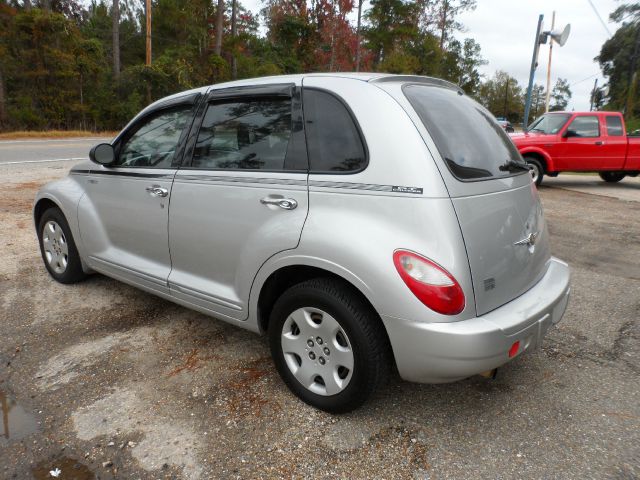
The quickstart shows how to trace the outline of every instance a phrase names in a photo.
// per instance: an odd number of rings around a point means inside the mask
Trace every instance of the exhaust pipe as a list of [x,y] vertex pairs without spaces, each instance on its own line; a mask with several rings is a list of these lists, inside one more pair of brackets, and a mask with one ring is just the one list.
[[485,378],[494,380],[496,378],[497,374],[498,368],[494,368],[494,369],[479,373],[479,375]]

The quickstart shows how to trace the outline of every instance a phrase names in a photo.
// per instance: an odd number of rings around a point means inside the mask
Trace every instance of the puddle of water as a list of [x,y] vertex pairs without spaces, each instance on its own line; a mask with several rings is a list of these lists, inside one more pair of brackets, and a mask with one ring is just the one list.
[[13,398],[7,396],[4,392],[0,390],[0,410],[2,414],[2,430],[0,430],[0,445],[6,444],[11,441],[19,440],[37,431],[38,429],[36,418],[19,405]]
[[[32,473],[35,480],[49,480],[53,478],[57,478],[66,480],[93,480],[96,478],[94,473],[87,466],[72,458],[68,457],[64,457],[53,460],[51,460],[41,463],[32,469]],[[57,477],[53,476],[49,473],[53,471],[57,473]]]

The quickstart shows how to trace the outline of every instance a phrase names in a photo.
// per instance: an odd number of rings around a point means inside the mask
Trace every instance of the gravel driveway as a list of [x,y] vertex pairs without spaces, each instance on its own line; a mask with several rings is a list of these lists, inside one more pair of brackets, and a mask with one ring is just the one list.
[[291,395],[274,371],[265,339],[172,304],[97,274],[77,286],[58,285],[47,275],[39,256],[30,210],[35,191],[44,182],[64,175],[71,164],[0,165],[0,320],[0,388],[4,433],[0,438],[0,478],[48,478],[59,469],[61,478],[430,478],[560,478],[637,479],[640,475],[640,222],[638,202],[544,186],[541,190],[555,255],[569,262],[573,271],[572,297],[564,320],[550,332],[542,349],[522,356],[500,370],[496,380],[474,378],[448,385],[412,385],[395,378],[361,409],[348,415],[334,416],[311,409]]

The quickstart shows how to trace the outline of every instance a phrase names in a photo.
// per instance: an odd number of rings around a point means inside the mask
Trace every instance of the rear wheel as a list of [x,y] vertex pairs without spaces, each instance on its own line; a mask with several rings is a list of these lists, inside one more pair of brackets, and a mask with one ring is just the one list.
[[600,172],[599,175],[601,179],[608,183],[615,183],[621,181],[626,175],[625,173],[619,172]]
[[542,182],[544,174],[544,169],[541,162],[537,159],[533,157],[525,156],[524,159],[530,167],[531,175],[536,186],[539,186]]
[[389,348],[385,330],[375,312],[349,284],[329,278],[319,278],[306,281],[290,288],[278,299],[271,313],[269,324],[269,337],[271,352],[278,372],[289,388],[303,401],[317,408],[333,413],[344,413],[359,407],[386,378],[390,361]]
[[61,210],[57,208],[50,208],[43,213],[38,226],[38,235],[42,258],[49,273],[56,281],[66,284],[75,283],[84,279],[86,275],[83,271],[80,258],[68,224]]

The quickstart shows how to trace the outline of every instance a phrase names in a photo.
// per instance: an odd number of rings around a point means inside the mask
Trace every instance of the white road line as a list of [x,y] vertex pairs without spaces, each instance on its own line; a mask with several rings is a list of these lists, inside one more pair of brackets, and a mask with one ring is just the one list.
[[87,160],[87,157],[75,157],[71,158],[50,159],[38,160],[15,161],[5,162],[0,162],[0,166],[2,165],[15,164],[38,163],[56,162],[69,161]]
[[0,145],[20,143],[39,143],[58,142],[81,141],[90,141],[107,139],[112,137],[71,137],[63,139],[50,139],[28,140],[0,140]]

